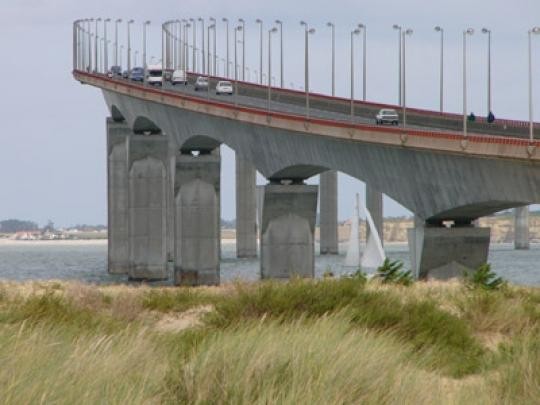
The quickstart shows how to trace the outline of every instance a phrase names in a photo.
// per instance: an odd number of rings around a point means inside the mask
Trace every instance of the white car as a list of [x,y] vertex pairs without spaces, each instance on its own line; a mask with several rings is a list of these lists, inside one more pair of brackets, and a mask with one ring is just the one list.
[[172,75],[171,80],[172,85],[181,84],[187,85],[188,81],[187,76],[184,70],[175,70]]
[[399,121],[399,117],[397,113],[394,109],[381,109],[377,115],[376,116],[376,124],[380,124],[389,123],[393,125],[398,125]]
[[231,82],[227,81],[219,81],[216,86],[216,93],[217,95],[224,94],[232,95],[233,93],[233,86]]
[[161,86],[163,83],[163,70],[161,65],[151,65],[147,67],[147,75],[146,79],[148,84]]

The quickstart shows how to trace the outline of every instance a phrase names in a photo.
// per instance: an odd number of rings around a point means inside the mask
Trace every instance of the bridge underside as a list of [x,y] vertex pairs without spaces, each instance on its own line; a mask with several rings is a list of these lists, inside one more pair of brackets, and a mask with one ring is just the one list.
[[299,181],[328,170],[338,170],[367,183],[371,187],[389,196],[413,212],[416,216],[430,225],[440,225],[442,221],[453,221],[462,226],[475,219],[501,210],[540,202],[540,165],[528,161],[472,156],[347,140],[280,129],[222,118],[155,103],[104,90],[105,99],[115,118],[125,118],[129,126],[145,133],[144,124],[148,126],[147,131],[156,133],[156,128],[173,140],[177,150],[188,151],[211,151],[224,142],[245,160],[252,162],[256,169],[269,179],[277,180],[284,179]]

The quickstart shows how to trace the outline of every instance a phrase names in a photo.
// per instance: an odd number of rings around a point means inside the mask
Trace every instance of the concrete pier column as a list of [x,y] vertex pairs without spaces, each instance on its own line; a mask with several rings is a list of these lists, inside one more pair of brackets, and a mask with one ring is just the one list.
[[[366,207],[369,211],[372,217],[373,221],[381,240],[381,243],[384,244],[384,233],[383,210],[383,196],[381,192],[377,191],[371,187],[366,183]],[[367,237],[369,237],[369,226],[366,231],[367,231]]]
[[529,206],[524,206],[515,208],[515,249],[520,250],[528,250],[530,246],[529,239]]
[[320,174],[320,254],[339,254],[338,241],[338,210],[337,197],[338,199],[337,171],[332,170]]
[[237,154],[236,157],[236,250],[238,258],[250,258],[257,257],[257,221],[256,217],[257,213],[256,208],[256,171],[252,164]]
[[287,279],[294,275],[298,275],[302,277],[314,277],[314,238],[317,204],[317,186],[300,184],[283,185],[279,184],[270,184],[265,186],[261,233],[261,275],[262,279],[271,278]]
[[430,225],[415,219],[415,228],[408,230],[408,238],[413,274],[420,279],[432,278],[437,279],[446,279],[462,276],[464,271],[474,270],[487,261],[490,241],[490,228],[481,228],[470,225],[466,226],[456,226],[449,228],[445,227],[441,224]]
[[132,131],[124,121],[119,122],[107,117],[106,125],[107,129],[107,176],[108,198],[108,272],[111,274],[128,274],[129,262],[128,223],[128,173],[127,150],[127,143]]
[[168,141],[167,137],[160,135],[131,135],[128,142],[129,198],[129,225],[128,229],[129,251],[129,278],[136,280],[160,280],[167,279],[167,201],[169,193],[169,178]]
[[176,285],[217,285],[220,281],[220,169],[221,161],[219,147],[210,153],[202,153],[196,156],[189,153],[178,153],[176,161],[175,188],[175,260],[174,281]]

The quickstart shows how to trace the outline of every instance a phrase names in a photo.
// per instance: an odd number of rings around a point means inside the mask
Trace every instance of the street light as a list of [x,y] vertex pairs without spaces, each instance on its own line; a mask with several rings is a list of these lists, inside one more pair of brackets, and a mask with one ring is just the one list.
[[124,45],[120,45],[119,50],[119,65],[122,66],[123,62],[123,55]]
[[243,27],[239,25],[239,26],[235,27],[234,32],[234,74],[235,84],[234,95],[235,105],[237,105],[237,98],[238,88],[237,84],[238,78],[238,73],[237,52],[237,32],[243,30]]
[[115,44],[114,42],[115,48],[115,57],[114,59],[115,65],[118,65],[118,52],[119,48],[118,39],[118,24],[122,22],[122,18],[121,20],[120,18],[115,21]]
[[94,42],[94,52],[95,50],[94,59],[94,72],[97,73],[98,71],[98,45],[99,41],[98,24],[98,23],[103,20],[100,18],[96,18],[95,21]]
[[148,20],[144,22],[143,23],[143,64],[144,72],[143,83],[146,84],[147,76],[146,78],[147,72],[147,68],[146,47],[147,43],[146,38],[146,27],[152,23]]
[[444,64],[444,29],[439,26],[435,26],[435,31],[440,32],[440,112],[442,115],[443,111],[443,88],[444,72],[443,68]]
[[463,31],[463,136],[467,138],[467,84],[466,63],[466,41],[467,35],[473,35],[475,31],[471,28],[467,28],[469,29]]
[[242,34],[242,81],[246,80],[245,79],[245,20],[241,18],[237,21],[241,24],[242,30],[241,28]]
[[104,21],[104,69],[104,73],[107,73],[108,69],[108,44],[109,42],[107,38],[107,23],[111,21],[111,19],[107,17]]
[[332,82],[332,96],[335,96],[335,27],[334,23],[328,21],[327,26],[331,28],[331,40],[332,56],[331,63],[332,67],[331,71],[332,77],[331,84]]
[[[210,46],[210,32],[211,30],[215,30],[215,24],[212,24],[207,27],[207,33],[208,61],[208,75],[215,75],[214,68],[215,70],[215,63],[213,67],[212,66],[212,62],[210,61],[214,58],[211,57]],[[214,47],[215,45],[215,40],[214,42]]]
[[316,33],[314,28],[309,29],[308,25],[305,21],[301,21],[300,24],[305,27],[305,82],[306,104],[306,118],[310,119],[309,118],[309,107],[310,109],[309,102],[309,35]]
[[540,34],[540,27],[536,26],[528,31],[528,61],[529,91],[528,93],[529,97],[529,139],[532,143],[534,139],[533,114],[533,106],[532,83],[532,34]]
[[87,58],[86,69],[89,73],[90,72],[92,68],[92,38],[91,27],[91,23],[94,22],[94,18],[91,18],[87,20],[87,42],[88,44],[87,49],[88,53]]
[[130,25],[134,23],[134,22],[133,18],[127,22],[127,66],[128,74],[131,70],[131,40],[130,29]]
[[267,108],[268,112],[270,110],[271,94],[271,76],[272,78],[271,71],[271,54],[272,56],[271,49],[271,42],[272,34],[278,31],[279,30],[275,27],[274,27],[268,31],[268,93],[267,104]]
[[192,18],[189,19],[193,29],[192,36],[192,72],[196,72],[196,58],[197,60],[196,51],[196,19]]
[[403,63],[402,70],[402,100],[403,122],[403,128],[407,127],[406,126],[406,36],[412,36],[413,30],[409,28],[402,32],[402,59]]
[[259,84],[263,84],[262,80],[263,60],[263,21],[260,19],[256,19],[256,23],[259,24],[260,32],[260,41],[259,54],[260,58],[259,69],[261,73],[260,77],[259,78]]
[[351,64],[350,68],[351,70],[351,79],[350,98],[351,98],[350,102],[350,106],[351,122],[353,122],[354,118],[354,36],[360,34],[360,29],[356,28],[355,30],[351,31],[351,50],[350,48],[351,56],[350,54],[351,60],[350,59]]
[[208,19],[211,21],[213,28],[212,27],[213,33],[213,75],[216,76],[217,57],[216,52],[216,31],[217,23],[215,18],[211,17]]
[[205,28],[204,26],[205,22],[203,18],[199,16],[198,20],[201,24],[201,39],[202,43],[201,50],[202,56],[201,61],[202,75],[206,74],[205,52]]
[[362,31],[363,37],[363,65],[362,69],[363,83],[363,88],[362,86],[363,94],[363,101],[366,101],[367,83],[367,26],[361,23],[357,27]]
[[398,63],[399,69],[399,81],[398,85],[399,89],[399,105],[403,104],[402,103],[402,86],[401,82],[402,78],[402,70],[401,72],[402,66],[402,27],[394,23],[393,28],[394,30],[398,30],[398,35],[399,57]]
[[183,71],[186,72],[189,66],[189,51],[188,40],[189,28],[191,28],[191,24],[186,20],[182,20],[184,21],[183,44],[184,48],[183,49]]
[[482,28],[481,32],[488,35],[488,50],[487,59],[488,57],[487,66],[487,117],[489,118],[492,112],[491,105],[491,30],[490,30],[486,28]]
[[281,20],[275,20],[275,22],[280,28],[280,83],[281,81],[280,86],[282,89],[284,86],[284,71],[283,50],[283,24]]
[[226,63],[224,71],[225,73],[226,78],[230,78],[229,65],[230,58],[229,57],[229,22],[228,18],[223,17],[222,20],[225,23],[226,27]]

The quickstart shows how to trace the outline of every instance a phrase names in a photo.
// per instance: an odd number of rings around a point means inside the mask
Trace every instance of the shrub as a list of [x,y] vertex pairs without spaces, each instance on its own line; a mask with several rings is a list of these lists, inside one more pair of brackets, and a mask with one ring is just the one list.
[[405,285],[407,286],[413,284],[413,278],[410,271],[405,271],[401,270],[403,266],[403,262],[398,260],[394,261],[390,261],[387,257],[383,264],[377,270],[377,276],[381,278],[383,283],[389,283]]
[[491,265],[487,263],[480,266],[477,270],[472,273],[465,272],[465,281],[468,288],[473,289],[494,290],[498,290],[502,288],[506,287],[507,283],[503,279],[502,277],[498,277],[496,273],[491,270]]

